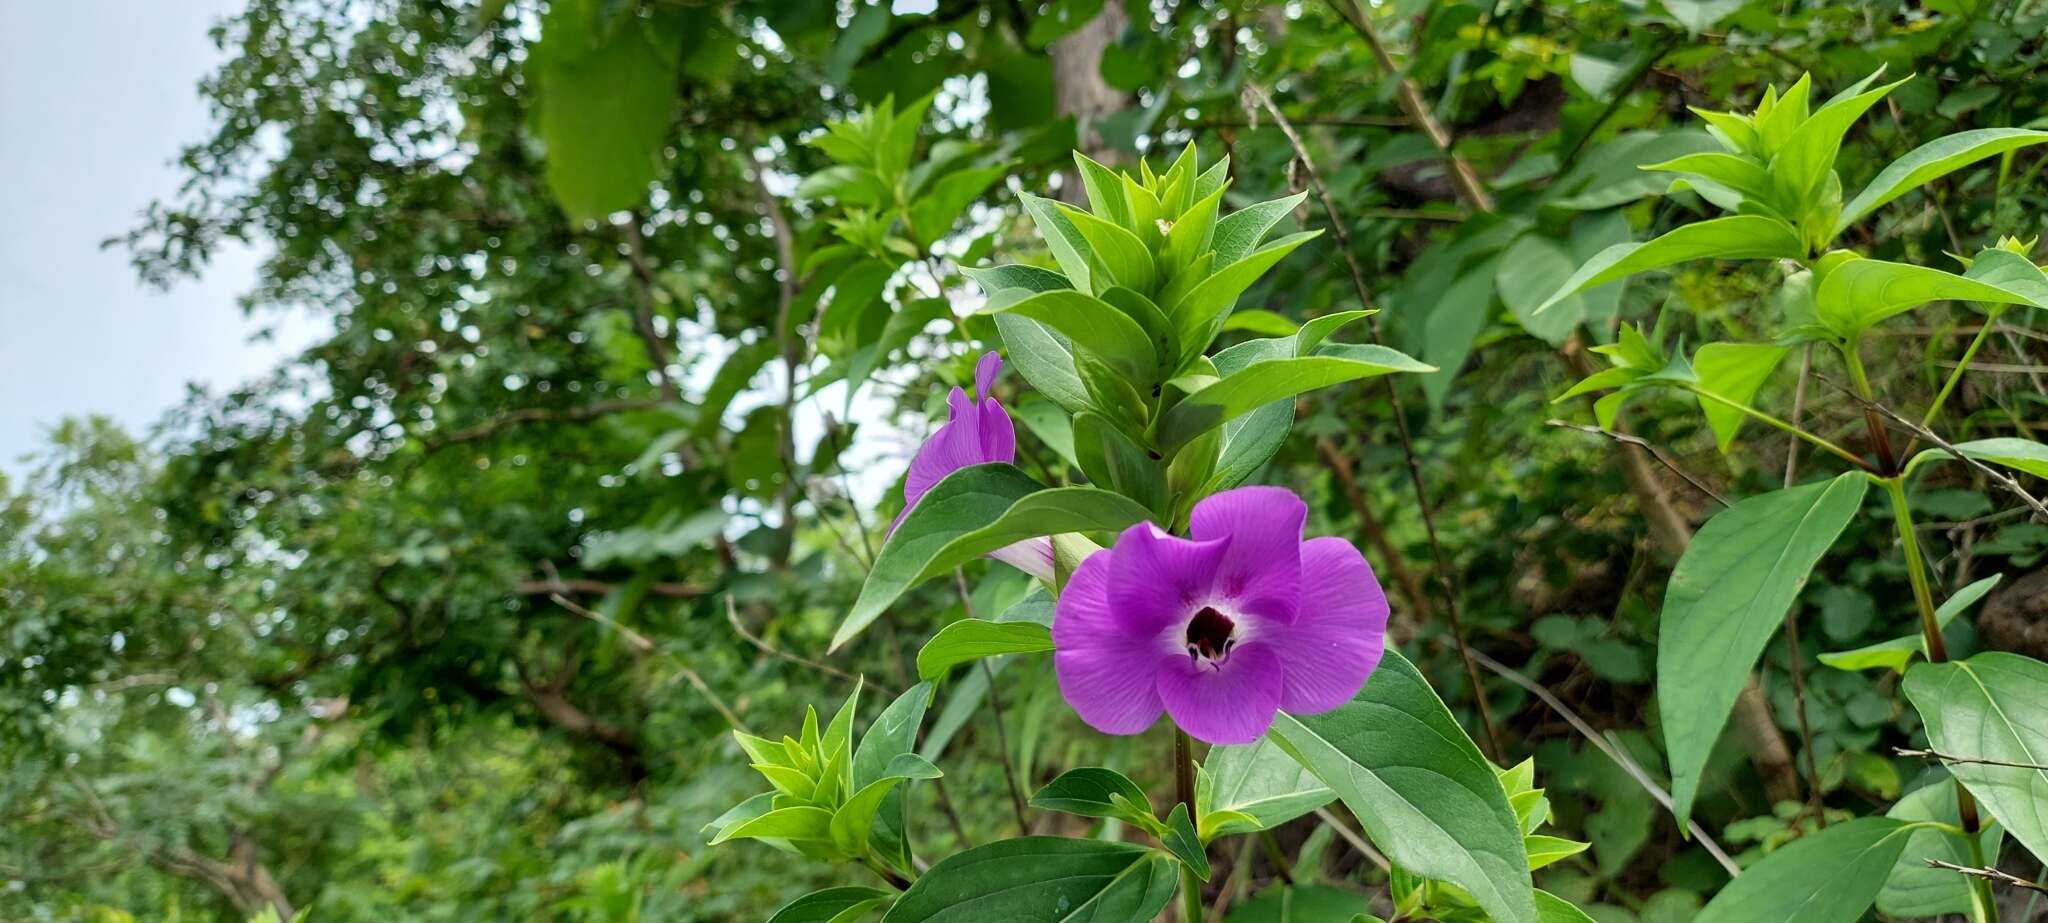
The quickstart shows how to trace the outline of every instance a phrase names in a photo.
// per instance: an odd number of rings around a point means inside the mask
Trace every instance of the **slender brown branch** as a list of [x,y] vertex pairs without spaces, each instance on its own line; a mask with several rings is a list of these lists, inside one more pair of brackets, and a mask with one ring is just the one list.
[[772,228],[778,258],[778,307],[773,334],[777,341],[785,372],[782,419],[779,428],[779,448],[787,479],[779,492],[784,531],[789,541],[782,550],[781,563],[785,563],[795,539],[795,502],[802,473],[798,467],[794,437],[799,368],[803,360],[804,342],[793,329],[792,315],[799,288],[799,266],[795,252],[795,235],[786,214],[766,183],[765,172],[758,163],[752,172],[758,198]]
[[1929,867],[1950,870],[1964,875],[1978,877],[1997,884],[2042,893],[2048,893],[2048,885],[2022,878],[1991,867],[1969,867],[1931,858],[1926,860]]
[[672,402],[679,400],[680,391],[669,371],[670,359],[669,346],[653,323],[657,282],[646,254],[646,242],[641,230],[641,217],[635,210],[617,225],[626,244],[626,255],[635,281],[633,318],[636,331],[642,340],[649,360],[653,366],[662,400]]
[[[1541,700],[1626,773],[1641,787],[1668,810],[1673,810],[1673,802],[1669,792],[1656,783],[1634,759],[1595,729],[1547,688],[1519,672],[1480,652],[1475,652],[1475,656],[1482,665]],[[1740,875],[1741,869],[1698,822],[1687,819],[1688,830],[1731,876]]]
[[1410,605],[1416,618],[1425,622],[1433,619],[1433,606],[1404,557],[1395,551],[1382,525],[1368,503],[1355,477],[1351,463],[1328,437],[1321,437],[1316,441],[1319,456],[1332,475],[1340,491],[1360,519],[1360,526],[1368,541],[1378,553],[1392,579]]
[[[554,577],[517,582],[513,588],[515,594],[525,596],[569,594],[600,596],[608,595],[621,589],[622,585],[594,579]],[[702,585],[674,582],[656,582],[647,585],[644,591],[651,595],[669,598],[696,598],[707,594],[710,590]]]
[[[1383,376],[1380,381],[1397,429],[1418,509],[1431,550],[1435,576],[1443,595],[1444,609],[1463,662],[1488,747],[1488,756],[1498,762],[1506,756],[1479,674],[1470,657],[1468,640],[1463,627],[1455,590],[1435,525],[1434,516],[1406,416],[1391,376]],[[1249,116],[1256,114],[1251,105],[1254,101],[1271,116],[1287,138],[1329,220],[1361,308],[1369,308],[1374,303],[1362,269],[1352,251],[1348,229],[1304,142],[1267,92],[1254,82],[1246,81],[1246,97],[1242,102]],[[1368,319],[1376,338],[1380,327],[1375,315]]]
[[[739,616],[735,601],[730,593],[725,598],[727,619],[734,631],[755,648],[771,656],[814,670],[834,676],[848,682],[861,682],[862,678],[825,663],[777,648],[748,630]],[[868,679],[868,684],[892,696],[899,693]]]
[[1929,749],[1894,748],[1894,754],[1904,757],[1915,757],[1957,764],[1978,764],[2048,772],[2048,765],[1952,755]]
[[1729,501],[1698,478],[1686,471],[1655,445],[1635,435],[1603,429],[1593,426],[1574,423],[1559,419],[1551,419],[1545,422],[1550,426],[1567,429],[1602,437],[1624,445],[1634,446],[1643,449],[1662,465],[1683,479],[1700,492],[1725,507],[1732,505]]
[[1397,80],[1397,101],[1411,123],[1427,137],[1447,161],[1453,183],[1461,199],[1477,211],[1490,212],[1495,210],[1494,201],[1469,163],[1454,151],[1450,134],[1429,110],[1416,83],[1397,66],[1371,22],[1368,12],[1355,0],[1326,0],[1327,4],[1366,41],[1374,58],[1386,73]]
[[2048,505],[2029,493],[2011,476],[1960,451],[1954,444],[1923,426],[1905,418],[1879,402],[1868,400],[1851,390],[1820,376],[1815,376],[1829,383],[1872,412],[1888,420],[1894,425],[1939,448],[1983,474],[1990,480],[2020,498],[2033,512],[2037,519],[2048,522]]

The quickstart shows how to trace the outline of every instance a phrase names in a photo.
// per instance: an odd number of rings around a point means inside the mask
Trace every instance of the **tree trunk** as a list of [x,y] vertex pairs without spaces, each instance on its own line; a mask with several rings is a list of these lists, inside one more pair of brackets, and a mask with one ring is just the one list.
[[[1116,152],[1106,147],[1095,125],[1102,117],[1128,107],[1133,101],[1130,94],[1109,85],[1100,74],[1102,54],[1118,37],[1129,22],[1122,0],[1106,0],[1097,16],[1078,29],[1054,41],[1048,49],[1052,64],[1056,115],[1075,119],[1078,148],[1090,158],[1106,163],[1117,158]],[[1085,195],[1077,176],[1071,170],[1065,171],[1059,197],[1070,204],[1085,204]]]

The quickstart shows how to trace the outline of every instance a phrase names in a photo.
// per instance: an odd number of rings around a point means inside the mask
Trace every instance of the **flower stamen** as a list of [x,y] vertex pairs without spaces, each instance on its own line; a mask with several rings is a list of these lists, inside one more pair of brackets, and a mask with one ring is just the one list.
[[1235,622],[1211,606],[1205,606],[1197,612],[1187,625],[1185,638],[1187,650],[1191,660],[1198,662],[1205,660],[1217,665],[1225,661],[1237,642],[1233,637]]

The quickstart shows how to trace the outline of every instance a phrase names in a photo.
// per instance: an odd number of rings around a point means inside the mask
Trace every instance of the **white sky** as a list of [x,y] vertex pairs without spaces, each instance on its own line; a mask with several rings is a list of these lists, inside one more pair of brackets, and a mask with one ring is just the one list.
[[[243,248],[220,252],[201,280],[181,282],[166,294],[147,289],[136,279],[123,249],[100,250],[100,241],[127,231],[150,200],[174,193],[181,177],[171,163],[183,146],[206,137],[211,121],[196,84],[220,59],[206,33],[215,21],[242,8],[242,0],[0,0],[0,472],[20,473],[21,456],[42,446],[46,430],[63,417],[102,412],[138,434],[181,399],[189,382],[219,393],[267,371],[314,339],[325,324],[302,317],[243,316],[235,298],[252,287],[257,255]],[[251,341],[266,326],[278,326],[274,342]]]

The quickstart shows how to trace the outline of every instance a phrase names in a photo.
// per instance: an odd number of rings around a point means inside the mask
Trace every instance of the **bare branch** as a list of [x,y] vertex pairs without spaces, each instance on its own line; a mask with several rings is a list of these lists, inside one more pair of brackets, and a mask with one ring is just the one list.
[[1639,447],[1647,452],[1666,468],[1679,476],[1696,489],[1724,507],[1731,506],[1729,501],[1702,481],[1679,466],[1655,445],[1635,435],[1607,430],[1592,426],[1556,419],[1549,419],[1547,425],[1603,437],[1621,444]]
[[1929,867],[1949,870],[1965,875],[1984,879],[1990,882],[2016,888],[2048,894],[2048,885],[2018,877],[1995,868],[1985,867],[1968,867],[1936,859],[1926,859]]
[[1916,757],[1954,764],[1978,764],[2048,772],[2048,765],[2008,761],[1988,758],[1957,756],[1929,749],[1893,748],[1896,755],[1907,757]]
[[[729,593],[726,597],[727,619],[736,633],[757,649],[774,657],[837,677],[848,682],[861,682],[862,678],[828,664],[785,651],[775,647],[749,631],[740,619],[734,599]],[[896,692],[868,679],[867,684],[895,696]]]

